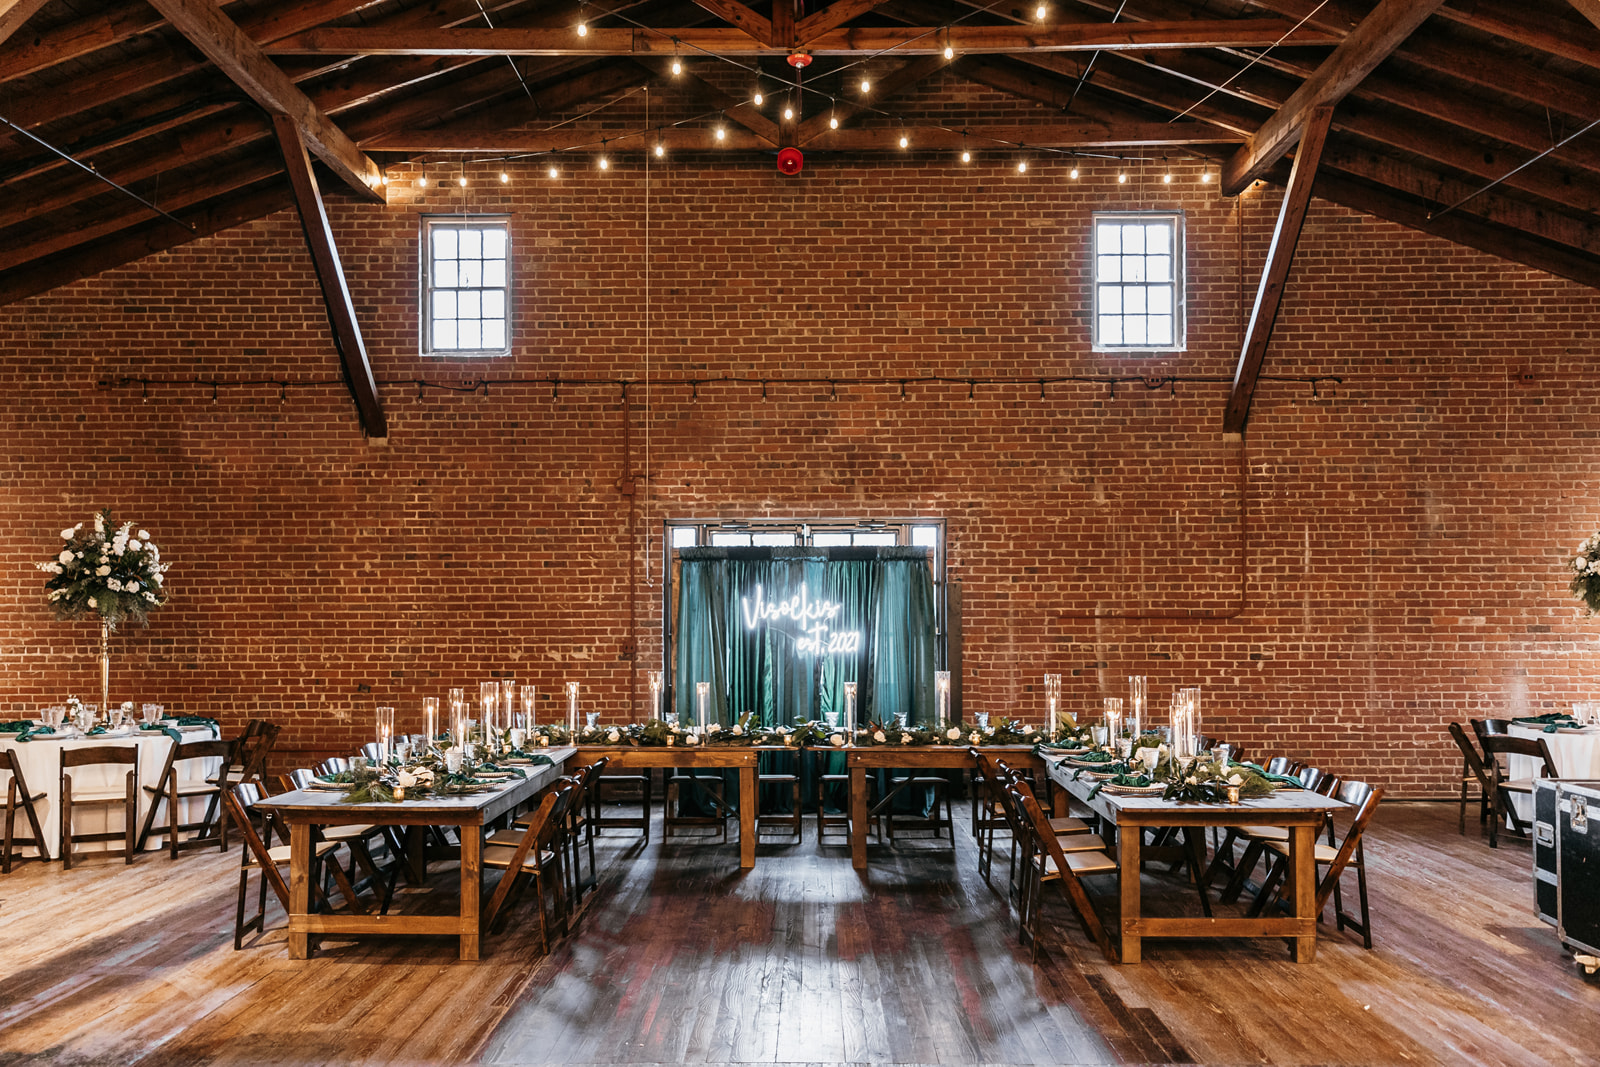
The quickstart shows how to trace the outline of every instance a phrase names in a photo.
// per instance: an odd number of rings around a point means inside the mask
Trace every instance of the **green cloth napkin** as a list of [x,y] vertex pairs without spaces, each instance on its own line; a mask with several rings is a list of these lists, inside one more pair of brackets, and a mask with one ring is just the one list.
[[52,727],[46,726],[38,726],[38,727],[25,731],[16,739],[20,742],[25,742],[30,741],[33,737],[41,735],[52,735],[56,732]]
[[1041,742],[1036,747],[1040,749],[1057,750],[1061,749],[1070,750],[1080,750],[1091,746],[1084,743],[1069,741],[1060,741],[1058,742]]
[[163,732],[168,736],[176,743],[182,743],[184,739],[183,736],[176,728],[165,726],[160,723],[152,724],[140,724],[139,730],[150,732]]
[[107,731],[103,725],[98,725],[91,728],[88,732],[86,736],[91,736],[104,735]]
[[1556,725],[1561,726],[1576,725],[1576,721],[1570,714],[1561,712],[1554,712],[1536,716],[1518,717],[1513,719],[1514,723],[1526,725]]
[[15,720],[17,721],[0,722],[0,732],[14,732],[25,733],[32,729],[34,723],[30,720]]
[[1248,762],[1230,761],[1231,766],[1248,768],[1271,782],[1294,787],[1304,787],[1302,782],[1297,776],[1268,773],[1264,768],[1256,764]]
[[[500,766],[493,763],[487,763],[480,765],[479,770],[500,773],[504,773],[511,774],[519,778],[526,778],[526,774],[521,768],[510,766]],[[546,759],[547,763],[551,761]]]

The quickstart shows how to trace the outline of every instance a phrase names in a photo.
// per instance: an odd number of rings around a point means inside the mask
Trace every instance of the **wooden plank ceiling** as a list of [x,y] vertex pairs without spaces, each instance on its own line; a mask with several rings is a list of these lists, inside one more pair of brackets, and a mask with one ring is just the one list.
[[[1212,161],[1231,192],[1257,178],[1284,185],[1306,116],[1334,107],[1312,194],[1600,288],[1600,130],[1583,132],[1600,117],[1600,4],[1574,0],[1043,0],[835,0],[594,0],[249,0],[218,5],[212,0],[0,0],[0,304],[16,300],[295,204],[273,118],[286,115],[325,175],[323,193],[382,199],[381,169],[402,162],[542,158],[541,153],[642,153],[659,142],[675,155],[772,154],[787,144],[805,149],[808,167],[885,154],[939,159],[964,146],[990,154],[1025,150]],[[656,121],[647,127],[636,118],[643,85]],[[791,52],[810,55],[798,93]],[[786,121],[782,106],[798,98],[799,113]]]

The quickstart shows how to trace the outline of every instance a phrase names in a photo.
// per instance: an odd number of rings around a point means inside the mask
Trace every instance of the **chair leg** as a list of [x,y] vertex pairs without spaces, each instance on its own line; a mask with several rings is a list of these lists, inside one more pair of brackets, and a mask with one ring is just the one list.
[[1235,865],[1234,873],[1218,898],[1222,903],[1230,903],[1238,899],[1246,884],[1248,877],[1258,862],[1266,847],[1258,841],[1249,841],[1242,856]]
[[10,782],[8,788],[8,800],[4,830],[3,851],[0,855],[0,870],[7,874],[11,871],[13,859],[14,829],[17,798],[17,788],[13,777]]
[[1259,917],[1269,903],[1277,898],[1280,885],[1288,871],[1288,859],[1275,856],[1269,866],[1267,874],[1247,914],[1250,917]]
[[236,951],[242,949],[242,939],[245,926],[244,916],[248,889],[248,868],[241,867],[238,893],[236,917],[234,936],[234,947]]
[[1469,776],[1471,771],[1464,758],[1461,773],[1461,783],[1459,801],[1459,811],[1458,834],[1464,836],[1466,823],[1465,814],[1467,805]]

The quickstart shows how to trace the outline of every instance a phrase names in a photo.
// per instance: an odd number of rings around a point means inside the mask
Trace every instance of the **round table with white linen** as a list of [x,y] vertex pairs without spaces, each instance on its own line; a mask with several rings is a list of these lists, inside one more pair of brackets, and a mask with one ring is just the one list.
[[[1513,723],[1508,730],[1511,736],[1525,738],[1541,738],[1546,742],[1561,779],[1600,780],[1600,725],[1577,728],[1561,728],[1552,733],[1544,733],[1540,727]],[[1507,770],[1512,780],[1532,778],[1542,773],[1538,760],[1532,757],[1508,756]],[[1530,795],[1513,794],[1511,799],[1519,818],[1526,823],[1532,819],[1532,799]]]

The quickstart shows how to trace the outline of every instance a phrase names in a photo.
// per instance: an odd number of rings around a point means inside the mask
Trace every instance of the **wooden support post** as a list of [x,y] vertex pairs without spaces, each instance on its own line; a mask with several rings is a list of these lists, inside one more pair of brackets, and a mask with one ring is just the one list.
[[349,388],[356,403],[364,432],[370,437],[387,437],[386,421],[334,240],[305,146],[300,139],[298,123],[287,115],[275,114],[272,122],[284,157],[286,169],[323,296]]
[[1311,195],[1318,165],[1331,122],[1333,107],[1329,105],[1316,109],[1312,114],[1302,135],[1265,263],[1224,417],[1224,433],[1243,433],[1258,379]]

